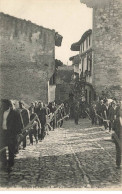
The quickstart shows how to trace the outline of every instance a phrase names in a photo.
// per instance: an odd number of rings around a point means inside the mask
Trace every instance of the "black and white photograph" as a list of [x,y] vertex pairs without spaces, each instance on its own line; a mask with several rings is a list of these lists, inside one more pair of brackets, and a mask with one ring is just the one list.
[[13,190],[20,191],[31,190],[46,191],[74,191],[95,191],[122,191],[122,47],[122,0],[0,0],[0,190],[7,191]]

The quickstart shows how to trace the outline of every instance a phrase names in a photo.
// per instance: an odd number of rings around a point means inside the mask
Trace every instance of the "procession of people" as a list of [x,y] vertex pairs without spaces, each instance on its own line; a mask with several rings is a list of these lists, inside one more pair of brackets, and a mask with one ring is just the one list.
[[105,97],[106,98],[101,98],[97,101],[92,101],[92,103],[91,104],[87,104],[85,101],[81,102],[80,102],[77,100],[72,100],[72,102],[70,110],[70,119],[72,119],[73,118],[76,125],[78,125],[79,118],[81,118],[83,119],[87,117],[91,120],[91,124],[94,125],[103,126],[106,131],[107,129],[109,133],[110,132],[112,139],[112,140],[115,144],[116,152],[116,162],[117,168],[120,168],[121,164],[121,160],[122,144],[122,102],[115,99],[108,99]]
[[[121,150],[122,116],[122,106],[121,102],[114,100],[109,101],[106,97],[105,99],[101,99],[96,102],[92,102],[89,106],[84,102],[80,103],[79,101],[75,100],[70,103],[67,101],[59,105],[55,104],[55,102],[51,102],[47,105],[40,101],[36,101],[31,103],[29,108],[25,107],[24,102],[19,100],[17,108],[13,101],[5,99],[1,100],[1,104],[2,104],[0,112],[1,113],[0,118],[0,127],[1,125],[0,132],[0,160],[2,164],[1,168],[11,170],[14,164],[14,159],[21,148],[22,149],[26,149],[27,143],[27,136],[29,137],[30,145],[33,145],[34,141],[37,145],[37,143],[43,141],[46,135],[49,135],[49,131],[53,131],[57,128],[62,127],[64,119],[66,120],[70,119],[74,119],[75,124],[78,125],[79,119],[80,118],[86,119],[84,118],[88,117],[91,121],[92,125],[104,126],[105,130],[112,132],[112,138],[115,144],[116,148],[116,164],[118,168],[120,168],[121,162]],[[8,148],[8,158],[7,160],[6,147]]]
[[120,168],[121,164],[121,160],[122,144],[122,102],[118,101],[115,99],[110,99],[104,98],[106,99],[101,99],[97,102],[93,102],[90,107],[89,110],[89,118],[91,119],[91,123],[94,125],[104,126],[104,129],[109,131],[112,135],[112,139],[115,144],[116,152],[116,164],[117,168]]
[[[14,164],[14,159],[20,148],[25,149],[27,145],[27,134],[29,137],[30,145],[33,145],[34,140],[33,139],[33,135],[36,143],[37,145],[38,141],[43,141],[43,140],[47,134],[48,135],[50,130],[54,130],[57,126],[61,127],[63,123],[63,117],[65,114],[64,105],[62,104],[58,106],[55,105],[55,102],[50,103],[47,105],[40,101],[34,103],[32,102],[29,108],[26,108],[23,101],[19,101],[18,103],[18,107],[15,106],[14,101],[12,101],[7,99],[3,99],[1,100],[0,121],[0,161],[2,164],[0,169],[11,170]],[[7,157],[6,148],[8,148],[8,160]]]

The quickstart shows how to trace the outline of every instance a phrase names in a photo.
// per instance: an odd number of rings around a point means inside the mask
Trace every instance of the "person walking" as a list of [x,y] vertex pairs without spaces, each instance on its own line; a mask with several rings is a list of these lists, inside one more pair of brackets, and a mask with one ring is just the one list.
[[97,122],[96,109],[96,105],[94,101],[91,105],[90,110],[90,116],[92,121],[92,125],[96,124],[95,125],[98,123]]
[[103,100],[102,99],[97,103],[96,108],[96,112],[98,116],[99,127],[100,125],[101,127],[103,123],[102,114],[102,110]]
[[74,116],[75,124],[78,125],[79,117],[79,102],[75,102],[74,111]]
[[[19,109],[18,109],[20,114],[23,127],[23,128],[27,126],[27,125],[30,121],[30,117],[29,110],[24,107],[24,102],[20,101],[19,102]],[[26,147],[26,134],[22,134],[24,135],[23,142],[23,149],[27,148]]]
[[51,112],[53,116],[50,124],[51,124],[51,125],[53,129],[54,130],[56,126],[56,109],[55,102],[52,102],[50,108],[50,112]]
[[116,118],[116,105],[115,101],[112,101],[111,106],[109,109],[108,117],[109,121],[109,133],[112,129],[113,130],[114,121]]
[[109,125],[108,121],[107,123],[109,111],[109,104],[107,99],[104,99],[102,107],[102,116],[105,121],[103,121],[103,122],[105,129],[107,129]]
[[34,103],[32,101],[31,105],[28,110],[34,112],[35,108]]
[[8,147],[8,152],[9,152],[8,156],[8,160],[7,161],[6,149],[3,149],[2,153],[1,151],[0,154],[0,159],[2,163],[2,169],[7,169],[7,167],[10,171],[14,164],[14,160],[16,151],[17,141],[17,135],[21,133],[22,126],[21,119],[20,115],[16,109],[15,110],[11,101],[6,99],[3,99],[2,102],[1,114],[0,116],[1,120],[0,125],[1,123],[0,130],[0,141],[3,147]]
[[116,132],[112,135],[115,145],[116,149],[116,164],[118,169],[120,168],[121,164],[121,159],[122,145],[122,104],[121,102],[120,112],[118,112],[118,113],[113,126],[113,130]]
[[35,101],[34,109],[34,113],[38,114],[37,113],[38,109],[38,103],[39,102]]
[[32,121],[36,116],[36,118],[33,123],[32,126],[31,130],[29,132],[30,144],[34,145],[33,144],[33,135],[34,135],[36,142],[37,145],[38,141],[38,135],[40,130],[41,132],[41,125],[38,117],[36,113],[35,114],[32,108],[30,111],[30,121]]
[[45,130],[46,120],[46,116],[47,114],[46,109],[43,105],[43,102],[39,102],[39,104],[37,114],[41,124],[41,134],[40,139],[43,140],[45,136]]

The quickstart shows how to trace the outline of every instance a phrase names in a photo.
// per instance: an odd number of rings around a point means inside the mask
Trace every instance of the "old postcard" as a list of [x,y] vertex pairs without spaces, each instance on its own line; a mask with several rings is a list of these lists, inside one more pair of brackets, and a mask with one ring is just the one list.
[[122,0],[6,0],[0,0],[0,190],[12,190],[10,189],[19,190],[31,189],[40,190],[86,190],[122,190],[122,166],[121,162],[122,140],[122,70],[121,36],[122,34]]

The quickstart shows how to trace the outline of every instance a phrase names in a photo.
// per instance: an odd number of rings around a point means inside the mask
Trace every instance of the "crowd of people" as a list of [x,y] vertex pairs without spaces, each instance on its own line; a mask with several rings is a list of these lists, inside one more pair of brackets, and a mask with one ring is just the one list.
[[122,104],[121,102],[116,100],[117,99],[110,99],[104,98],[106,99],[100,99],[99,101],[95,102],[92,103],[89,109],[86,110],[87,114],[88,114],[90,119],[91,119],[91,123],[94,125],[104,126],[104,129],[110,131],[108,132],[112,133],[112,139],[115,144],[116,150],[116,162],[117,168],[120,168],[121,162],[121,155],[122,145],[121,140],[122,142]]
[[[20,101],[18,102],[18,106],[16,107],[13,101],[5,99],[3,99],[2,102],[0,113],[1,113],[0,118],[0,149],[1,147],[0,154],[0,159],[2,164],[1,167],[3,169],[8,169],[10,170],[14,164],[14,159],[20,148],[21,146],[24,150],[25,149],[27,145],[26,138],[28,134],[29,136],[30,145],[33,145],[33,136],[34,136],[36,144],[40,141],[41,141],[45,138],[46,134],[48,135],[50,130],[54,130],[57,127],[61,127],[63,123],[63,117],[66,116],[65,113],[65,109],[64,104],[62,104],[58,106],[53,102],[46,105],[42,102],[41,101],[37,102],[32,102],[29,108],[28,108],[24,106],[24,102]],[[8,158],[7,160],[6,147],[8,148]]]
[[[46,135],[49,135],[49,131],[54,131],[54,129],[63,125],[63,120],[69,118],[74,120],[76,125],[78,125],[79,118],[84,118],[88,117],[91,121],[93,125],[97,125],[104,126],[107,131],[108,128],[110,132],[113,131],[115,132],[113,139],[115,143],[117,156],[116,157],[116,163],[118,167],[120,167],[121,161],[121,148],[120,144],[121,138],[121,134],[120,129],[122,125],[121,118],[122,114],[121,114],[121,103],[115,100],[110,100],[106,98],[100,100],[96,102],[92,102],[89,106],[84,102],[80,103],[75,100],[70,103],[66,102],[56,106],[55,102],[52,102],[47,105],[40,101],[36,101],[31,103],[29,108],[25,107],[24,102],[20,101],[19,100],[17,108],[11,100],[3,99],[1,104],[2,104],[0,112],[0,154],[0,160],[2,164],[2,169],[11,169],[14,164],[14,159],[20,148],[25,149],[27,145],[26,138],[28,134],[29,137],[30,145],[33,145],[34,141],[33,136],[35,139],[36,144],[44,139]],[[8,146],[8,160],[5,147],[6,148]]]
[[89,111],[89,114],[91,118],[92,124],[97,124],[101,125],[99,126],[104,125],[105,129],[109,129],[109,131],[112,131],[113,129],[114,120],[119,116],[120,112],[120,102],[118,101],[113,100],[109,99],[103,99],[105,100],[100,99],[99,101],[95,103],[95,102],[92,103]]
[[115,144],[116,148],[116,162],[117,168],[120,168],[121,160],[121,155],[122,145],[121,141],[122,135],[122,103],[119,101],[115,99],[109,99],[105,98],[97,101],[95,102],[94,100],[91,104],[87,104],[84,100],[84,102],[80,102],[73,99],[69,110],[71,119],[74,119],[75,124],[78,125],[79,118],[83,118],[83,119],[87,117],[91,120],[92,125],[95,125],[104,126],[104,129],[109,131],[112,135],[112,138]]

